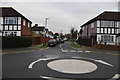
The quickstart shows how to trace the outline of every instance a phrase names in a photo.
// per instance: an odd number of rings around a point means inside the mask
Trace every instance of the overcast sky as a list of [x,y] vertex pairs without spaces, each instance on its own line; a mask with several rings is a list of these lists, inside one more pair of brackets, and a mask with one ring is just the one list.
[[36,24],[43,25],[45,24],[45,18],[49,18],[48,23],[48,29],[54,32],[60,32],[62,30],[63,33],[69,33],[71,27],[74,27],[79,30],[80,29],[80,25],[84,24],[84,23],[100,14],[101,13],[105,11],[118,11],[118,4],[117,0],[116,2],[98,2],[93,1],[95,2],[46,2],[35,2],[32,0],[30,1],[32,2],[26,1],[28,2],[24,2],[20,0],[16,0],[22,2],[2,2],[2,6],[12,7],[22,14],[27,18],[32,21],[32,25]]

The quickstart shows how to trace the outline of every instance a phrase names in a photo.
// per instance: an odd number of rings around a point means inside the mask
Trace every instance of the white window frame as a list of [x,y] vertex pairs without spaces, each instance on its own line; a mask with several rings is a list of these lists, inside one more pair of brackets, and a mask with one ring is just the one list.
[[27,25],[26,24],[26,20],[23,19],[23,26]]
[[91,28],[94,28],[94,23],[91,23]]
[[17,17],[5,17],[5,24],[17,24]]
[[10,25],[9,27],[9,31],[10,30],[14,29],[11,27],[14,27]]

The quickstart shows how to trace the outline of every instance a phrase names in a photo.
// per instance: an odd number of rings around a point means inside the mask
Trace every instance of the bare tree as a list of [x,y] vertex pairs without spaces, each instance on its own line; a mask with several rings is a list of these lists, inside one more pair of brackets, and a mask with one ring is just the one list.
[[77,39],[78,31],[79,30],[76,30],[73,26],[70,31],[71,36],[72,34],[72,39]]

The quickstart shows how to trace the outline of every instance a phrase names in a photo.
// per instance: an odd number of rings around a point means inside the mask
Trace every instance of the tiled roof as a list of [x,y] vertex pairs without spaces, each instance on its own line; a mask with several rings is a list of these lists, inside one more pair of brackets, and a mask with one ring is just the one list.
[[97,20],[109,20],[116,21],[120,21],[120,12],[114,12],[106,11],[102,13],[96,17],[90,20],[81,26],[82,27],[93,22]]
[[44,31],[45,27],[43,26],[33,26],[32,29],[32,31]]
[[17,11],[11,7],[0,7],[0,11],[2,12],[2,16],[1,14],[0,16],[5,17],[12,17],[10,16],[15,17],[21,17],[29,21],[30,23],[31,21],[21,14]]

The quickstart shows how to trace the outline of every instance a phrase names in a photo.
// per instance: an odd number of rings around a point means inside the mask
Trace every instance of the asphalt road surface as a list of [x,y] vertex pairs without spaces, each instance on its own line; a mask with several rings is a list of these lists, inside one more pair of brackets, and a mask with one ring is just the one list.
[[[117,73],[118,74],[120,74],[120,68],[118,68],[118,60],[120,57],[119,55],[106,54],[102,52],[83,51],[77,50],[74,49],[69,46],[69,42],[67,42],[62,44],[55,46],[57,47],[51,47],[47,49],[43,50],[40,50],[29,52],[18,54],[6,54],[2,55],[2,66],[3,70],[2,75],[3,78],[37,78],[54,80],[65,79],[76,80],[74,79],[79,80],[82,78],[93,78],[91,79],[99,78],[102,80],[105,78],[107,79],[116,78]],[[78,68],[78,70],[77,70],[74,68]],[[71,72],[73,71],[74,73]]]

